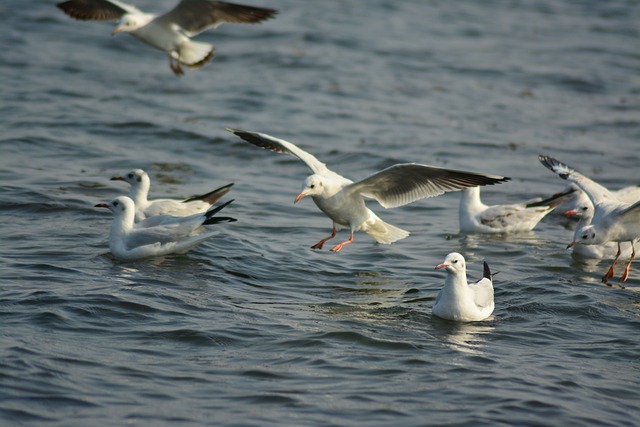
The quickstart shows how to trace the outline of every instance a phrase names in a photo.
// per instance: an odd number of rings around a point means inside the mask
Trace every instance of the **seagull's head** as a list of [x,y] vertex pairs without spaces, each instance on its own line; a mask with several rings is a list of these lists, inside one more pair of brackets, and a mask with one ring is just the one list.
[[118,33],[125,32],[131,32],[135,31],[149,23],[149,20],[147,16],[139,14],[124,14],[120,20],[117,26],[112,33],[114,35]]
[[451,252],[453,253],[448,254],[443,263],[437,265],[434,269],[445,269],[449,273],[465,272],[465,261],[464,257],[460,254],[456,252]]
[[307,196],[322,196],[326,190],[326,186],[324,181],[320,175],[315,175],[315,174],[306,178],[302,186],[302,190],[300,194],[295,199],[294,203],[296,203],[303,198]]
[[574,240],[566,247],[569,248],[579,244],[591,245],[605,243],[600,237],[593,225],[589,225],[580,228],[576,231],[574,235]]
[[124,181],[128,183],[134,187],[139,186],[145,182],[145,181],[149,181],[148,174],[144,170],[140,169],[134,169],[124,174],[126,175],[112,177],[111,180],[115,180]]
[[131,211],[133,216],[135,213],[135,205],[132,199],[126,196],[120,196],[115,198],[108,203],[103,203],[97,204],[93,207],[107,208],[117,216],[125,214],[129,214]]

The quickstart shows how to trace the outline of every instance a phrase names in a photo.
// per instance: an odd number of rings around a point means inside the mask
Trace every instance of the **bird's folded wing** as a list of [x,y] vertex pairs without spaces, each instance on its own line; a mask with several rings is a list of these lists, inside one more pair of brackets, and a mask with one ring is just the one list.
[[391,208],[401,206],[423,198],[437,196],[448,192],[481,185],[490,185],[510,180],[507,178],[499,176],[447,169],[411,163],[412,164],[398,164],[385,169],[347,187],[348,191],[357,192],[363,196],[375,199],[385,208]]
[[227,130],[242,138],[243,140],[261,148],[276,152],[289,154],[301,160],[315,173],[323,173],[330,172],[326,165],[311,154],[306,152],[290,142],[262,133],[227,128]]
[[215,27],[223,23],[257,23],[270,18],[277,14],[277,11],[273,9],[262,8],[226,3],[221,1],[201,0],[182,0],[177,6],[165,14],[158,17],[156,22],[177,25],[190,37],[195,35],[205,30],[210,27]]
[[69,0],[56,5],[67,14],[75,19],[84,20],[96,20],[100,21],[113,20],[117,20],[127,13],[143,13],[134,6],[115,0]]
[[543,165],[557,174],[563,179],[573,182],[582,190],[585,192],[594,205],[597,205],[609,201],[617,201],[616,197],[612,195],[610,191],[606,188],[587,177],[576,171],[571,167],[549,156],[540,155],[539,160]]
[[493,301],[493,287],[492,282],[489,278],[484,278],[469,286],[473,291],[474,295],[474,300],[477,306],[482,307],[486,307],[490,305]]
[[622,212],[621,216],[622,222],[626,225],[636,225],[636,226],[640,224],[640,200],[627,208]]

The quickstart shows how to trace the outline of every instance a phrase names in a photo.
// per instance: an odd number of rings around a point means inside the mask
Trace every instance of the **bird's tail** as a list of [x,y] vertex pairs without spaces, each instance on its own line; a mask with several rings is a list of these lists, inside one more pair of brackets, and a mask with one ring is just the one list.
[[188,41],[181,46],[178,52],[178,57],[176,58],[181,64],[194,69],[199,68],[205,65],[213,59],[215,47],[211,44],[193,41]]
[[410,233],[407,231],[386,223],[379,218],[375,217],[364,223],[361,229],[378,242],[384,244],[390,244],[394,242],[408,237]]

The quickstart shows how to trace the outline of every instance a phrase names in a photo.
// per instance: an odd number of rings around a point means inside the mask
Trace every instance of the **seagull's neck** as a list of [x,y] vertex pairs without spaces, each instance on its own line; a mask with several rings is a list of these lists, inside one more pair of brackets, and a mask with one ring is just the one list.
[[150,185],[149,180],[143,178],[141,182],[138,183],[138,185],[132,186],[129,193],[129,197],[133,200],[137,210],[143,210],[147,207],[148,203],[148,196]]
[[127,210],[116,215],[113,221],[111,228],[111,237],[122,236],[126,235],[132,230],[134,226],[134,222],[135,212],[132,210]]
[[467,188],[461,191],[460,212],[467,212],[473,215],[485,209],[487,207],[481,202],[480,195],[480,191],[479,187],[470,187],[472,188]]
[[448,293],[450,297],[457,299],[462,299],[468,296],[468,285],[465,271],[457,271],[453,272],[448,272],[443,289]]

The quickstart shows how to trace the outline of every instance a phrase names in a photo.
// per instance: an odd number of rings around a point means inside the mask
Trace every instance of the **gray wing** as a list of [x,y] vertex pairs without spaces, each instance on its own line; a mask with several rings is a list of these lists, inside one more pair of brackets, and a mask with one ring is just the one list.
[[636,225],[636,227],[640,227],[638,224],[640,224],[640,200],[627,208],[623,210],[620,217],[623,224],[628,225]]
[[165,216],[167,220],[158,224],[146,222],[152,226],[144,227],[145,221],[141,222],[142,226],[136,226],[135,230],[129,234],[127,245],[130,249],[136,247],[146,245],[150,245],[158,243],[163,244],[178,242],[191,236],[193,232],[201,226],[206,218],[203,214],[198,214],[187,217],[177,217]]
[[401,206],[423,198],[437,196],[448,192],[481,185],[490,185],[510,180],[510,178],[486,174],[446,169],[412,163],[395,165],[374,174],[360,181],[348,186],[349,191],[360,193],[361,195],[375,199],[385,208],[391,208]]
[[68,15],[79,20],[96,20],[100,21],[113,20],[119,20],[125,13],[143,13],[134,6],[115,0],[70,0],[64,2],[58,3],[57,6]]
[[321,162],[314,156],[301,149],[292,143],[263,133],[253,132],[228,128],[226,129],[248,142],[256,146],[275,152],[289,154],[301,160],[316,174],[332,174],[344,179],[343,177],[329,170],[325,164]]
[[604,202],[613,201],[617,201],[616,197],[612,195],[610,191],[606,188],[578,172],[571,167],[549,156],[540,155],[539,160],[543,165],[557,174],[563,179],[573,182],[582,190],[586,193],[594,205],[602,204]]
[[469,286],[473,291],[475,304],[480,307],[485,307],[489,306],[494,303],[494,291],[491,279],[486,277],[473,284]]
[[222,1],[204,0],[182,0],[175,8],[165,14],[158,17],[156,21],[179,26],[185,34],[191,37],[205,30],[210,27],[215,27],[223,23],[257,23],[270,18],[277,14],[277,10],[227,3]]

